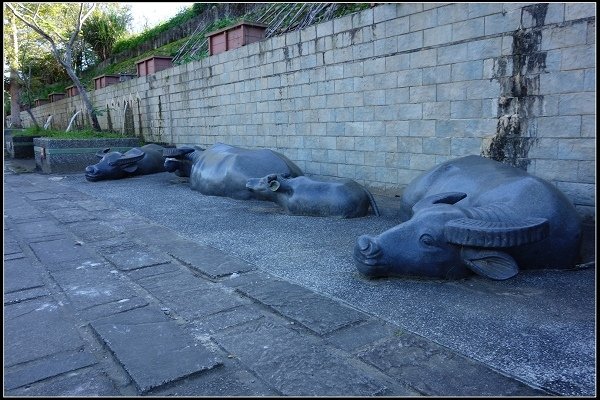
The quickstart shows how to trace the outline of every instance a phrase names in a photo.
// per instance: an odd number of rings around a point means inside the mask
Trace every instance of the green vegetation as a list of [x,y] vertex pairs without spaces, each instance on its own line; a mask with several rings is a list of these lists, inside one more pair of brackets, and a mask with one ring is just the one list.
[[139,47],[140,45],[157,37],[161,34],[188,21],[197,15],[192,6],[179,12],[175,17],[141,33],[141,34],[129,37],[118,41],[114,46],[112,50],[113,54]]
[[58,139],[94,139],[117,138],[125,137],[121,134],[112,132],[97,132],[90,129],[66,132],[63,130],[54,130],[50,129],[46,130],[39,127],[32,127],[19,131],[14,131],[13,136],[27,136],[46,137]]
[[[266,10],[256,10],[250,14],[239,18],[224,17],[204,27],[193,35],[178,40],[115,64],[102,68],[92,67],[80,73],[81,82],[87,90],[94,90],[93,78],[102,75],[115,75],[121,73],[136,74],[136,63],[140,60],[154,55],[175,57],[174,64],[179,65],[202,59],[208,56],[208,47],[205,34],[237,23],[243,19],[255,20]],[[203,3],[195,3],[190,7],[180,11],[175,17],[137,35],[118,40],[112,48],[111,54],[115,54],[138,47],[142,44],[157,37],[162,33],[172,28],[179,26],[212,7],[217,7],[219,4]],[[54,73],[55,80],[51,83],[44,80],[43,84],[33,86],[30,94],[26,99],[31,104],[35,98],[46,99],[51,92],[65,92],[65,88],[74,84],[65,74]],[[369,3],[338,3],[332,10],[333,17],[339,17],[369,8]],[[291,19],[297,12],[290,12],[289,19],[289,27],[284,20],[277,31],[284,32],[289,29],[298,29],[298,21]],[[301,6],[302,3],[286,3],[281,6]],[[33,71],[32,76],[35,76],[38,71],[45,71],[42,67]],[[271,16],[275,17],[279,13],[273,12]],[[320,17],[315,19],[313,23],[319,22]],[[278,5],[277,3],[270,5],[272,7]],[[50,75],[46,73],[41,76]]]

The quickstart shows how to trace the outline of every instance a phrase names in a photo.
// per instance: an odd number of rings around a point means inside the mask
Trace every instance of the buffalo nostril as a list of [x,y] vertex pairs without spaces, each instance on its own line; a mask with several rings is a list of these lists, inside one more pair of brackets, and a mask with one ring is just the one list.
[[88,173],[93,173],[95,172],[95,168],[92,166],[87,166],[85,170]]
[[364,235],[358,238],[357,243],[358,247],[361,252],[362,253],[366,255],[373,255],[377,253],[378,251],[378,247],[374,240],[368,236]]

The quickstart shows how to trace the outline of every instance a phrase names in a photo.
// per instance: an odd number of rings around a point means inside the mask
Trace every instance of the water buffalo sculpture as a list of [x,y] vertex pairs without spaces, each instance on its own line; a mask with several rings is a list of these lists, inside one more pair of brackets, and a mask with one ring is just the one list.
[[85,170],[85,176],[88,181],[94,181],[113,179],[119,179],[131,176],[157,173],[166,171],[164,165],[164,160],[162,155],[165,147],[155,144],[149,144],[139,147],[135,147],[123,153],[115,151],[111,152],[109,148],[95,154],[101,160],[95,165],[87,166]]
[[350,179],[327,180],[304,176],[292,177],[282,174],[270,174],[261,178],[253,178],[248,180],[246,186],[249,190],[263,195],[279,205],[289,214],[298,215],[321,216],[336,216],[344,218],[362,217],[367,215],[370,205],[375,215],[379,216],[379,210],[371,193],[365,188],[356,182]]
[[519,269],[549,268],[560,269],[573,267],[577,261],[581,236],[581,220],[574,207],[562,192],[551,184],[520,169],[478,156],[469,156],[442,163],[411,182],[404,191],[401,205],[406,212],[412,211],[412,218],[376,236],[363,235],[358,238],[354,250],[354,257],[358,271],[368,277],[391,276],[409,276],[453,279],[462,278],[474,273],[496,280],[508,279],[518,273]]
[[268,197],[261,193],[249,191],[246,187],[247,180],[251,178],[265,175],[272,172],[288,174],[292,176],[303,176],[301,169],[285,156],[270,149],[245,149],[221,143],[217,143],[204,150],[198,147],[190,147],[174,150],[167,149],[164,153],[165,159],[164,164],[167,171],[174,172],[180,176],[189,176],[191,188],[205,195],[222,196],[245,200],[249,199],[268,200]]

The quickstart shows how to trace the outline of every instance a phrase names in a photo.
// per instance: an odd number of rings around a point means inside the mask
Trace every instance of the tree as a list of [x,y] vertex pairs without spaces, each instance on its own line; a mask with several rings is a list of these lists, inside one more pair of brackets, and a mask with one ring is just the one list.
[[74,64],[73,50],[84,23],[91,15],[97,3],[5,3],[13,15],[34,31],[49,44],[51,53],[64,68],[78,90],[92,123],[92,127],[96,132],[101,130],[96,113],[87,91],[76,74]]
[[92,48],[100,60],[104,61],[111,55],[113,47],[117,40],[123,36],[127,30],[127,26],[131,19],[128,9],[119,7],[116,3],[107,3],[101,9],[97,9],[82,26],[82,34],[83,38]]
[[9,68],[9,85],[11,116],[11,126],[17,128],[22,128],[22,121],[20,115],[21,108],[20,105],[20,94],[21,90],[20,86],[18,73],[19,69],[18,57],[19,53],[19,44],[17,28],[15,18],[11,15],[7,15],[6,21],[7,25],[4,31],[5,43],[10,43],[5,53],[6,62]]

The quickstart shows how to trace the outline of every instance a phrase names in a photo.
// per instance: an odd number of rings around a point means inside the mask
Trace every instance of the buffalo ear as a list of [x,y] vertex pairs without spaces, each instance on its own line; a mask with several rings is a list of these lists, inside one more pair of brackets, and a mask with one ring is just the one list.
[[97,157],[101,159],[102,158],[110,151],[110,148],[105,148],[104,150],[100,151],[95,154]]
[[508,254],[502,251],[487,249],[463,247],[461,251],[461,257],[464,264],[471,270],[477,274],[495,280],[504,280],[515,276],[518,272],[518,266],[515,260]]
[[128,165],[122,167],[121,169],[129,173],[131,173],[135,172],[138,168],[137,162],[132,164]]
[[269,186],[270,190],[275,192],[276,191],[278,190],[280,186],[280,182],[276,180],[271,180],[273,181],[269,182]]

